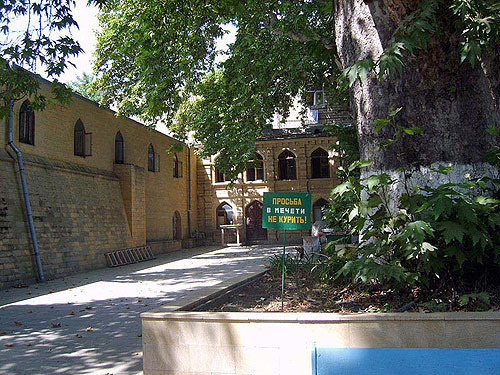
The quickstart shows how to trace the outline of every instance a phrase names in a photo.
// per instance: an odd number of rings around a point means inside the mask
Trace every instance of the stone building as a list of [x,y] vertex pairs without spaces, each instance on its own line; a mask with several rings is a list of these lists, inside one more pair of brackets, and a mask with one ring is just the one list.
[[[264,136],[257,140],[257,160],[233,183],[225,180],[225,176],[217,170],[214,156],[209,159],[197,159],[198,229],[209,239],[216,242],[221,241],[220,224],[235,224],[242,240],[248,242],[281,242],[282,234],[274,230],[262,229],[262,204],[264,192],[311,192],[312,204],[313,222],[321,219],[322,208],[327,205],[332,188],[339,183],[335,173],[340,163],[335,148],[336,139],[325,133],[323,127],[328,124],[345,124],[351,121],[347,110],[339,105],[326,105],[323,90],[309,91],[310,99],[306,109],[297,101],[286,119],[276,116],[269,128],[264,131]],[[287,234],[287,240],[298,243],[308,231],[293,231]],[[235,242],[235,231],[227,231],[225,242]]]
[[[48,279],[105,266],[104,252],[149,244],[158,253],[220,241],[219,224],[234,222],[242,225],[242,238],[251,241],[276,241],[279,234],[263,231],[260,221],[262,193],[266,191],[284,191],[311,192],[317,218],[319,205],[325,204],[332,188],[337,182],[333,174],[339,163],[332,148],[336,140],[321,133],[321,127],[313,126],[307,131],[272,128],[257,144],[261,158],[231,188],[214,166],[213,159],[203,160],[197,157],[194,149],[182,144],[172,147],[180,142],[160,132],[146,128],[136,121],[122,117],[76,94],[70,105],[50,104],[43,112],[32,112],[29,100],[15,102],[13,122],[13,140],[24,155],[26,178],[44,273]],[[23,197],[15,155],[7,144],[7,118],[0,125],[0,287],[33,280],[35,276],[32,255],[33,251],[23,204]],[[42,89],[50,97],[49,82],[42,81]]]

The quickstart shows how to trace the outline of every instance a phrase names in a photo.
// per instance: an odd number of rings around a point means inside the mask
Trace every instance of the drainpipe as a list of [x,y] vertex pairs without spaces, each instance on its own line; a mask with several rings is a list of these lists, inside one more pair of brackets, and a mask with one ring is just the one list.
[[9,105],[8,130],[8,144],[16,154],[23,192],[26,213],[27,215],[30,233],[33,245],[35,259],[37,271],[37,278],[39,282],[45,281],[40,258],[37,240],[33,220],[29,198],[25,176],[22,155],[21,151],[16,146],[13,141],[12,131],[13,123],[13,114],[14,100],[10,98]]
[[189,239],[191,236],[191,150],[189,146],[188,149],[188,210],[187,214],[188,224],[188,231]]

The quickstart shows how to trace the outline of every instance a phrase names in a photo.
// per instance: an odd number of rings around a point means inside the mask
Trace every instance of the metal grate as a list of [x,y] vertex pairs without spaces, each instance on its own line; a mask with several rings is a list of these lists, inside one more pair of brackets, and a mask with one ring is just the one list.
[[113,267],[130,264],[151,260],[155,258],[150,246],[143,246],[139,247],[131,248],[109,252],[104,254],[109,267]]

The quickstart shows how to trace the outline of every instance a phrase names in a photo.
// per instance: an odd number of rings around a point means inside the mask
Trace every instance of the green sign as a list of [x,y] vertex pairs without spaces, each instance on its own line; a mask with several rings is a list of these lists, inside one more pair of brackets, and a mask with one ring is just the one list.
[[263,209],[262,224],[263,228],[282,230],[311,229],[311,193],[278,193],[270,192],[263,195]]

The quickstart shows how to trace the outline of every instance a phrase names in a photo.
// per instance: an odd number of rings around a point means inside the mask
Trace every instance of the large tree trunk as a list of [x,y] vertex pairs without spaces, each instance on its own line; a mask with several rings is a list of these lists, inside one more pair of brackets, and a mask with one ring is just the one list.
[[[416,167],[415,184],[429,181],[430,166],[453,163],[455,172],[448,179],[462,181],[464,173],[479,175],[498,175],[498,170],[481,161],[481,157],[496,141],[487,131],[488,126],[500,124],[499,100],[500,96],[500,61],[498,49],[474,67],[468,62],[460,63],[458,34],[454,29],[453,15],[444,8],[439,11],[439,21],[444,32],[433,36],[428,49],[406,59],[407,64],[402,74],[396,78],[379,81],[373,76],[362,83],[358,81],[354,85],[351,92],[352,107],[355,111],[361,156],[374,162],[372,169],[363,174],[381,171],[389,172],[397,176],[396,168],[412,165]],[[376,59],[383,51],[394,31],[405,16],[415,10],[422,0],[334,0],[336,42],[341,62],[344,68],[363,58]],[[405,127],[421,127],[422,135],[405,136],[398,142],[385,149],[377,148],[377,142],[392,135],[389,128],[375,135],[373,121],[379,118],[387,118],[389,112],[399,107],[403,108],[395,119]]]

